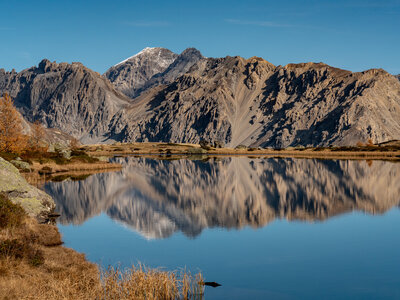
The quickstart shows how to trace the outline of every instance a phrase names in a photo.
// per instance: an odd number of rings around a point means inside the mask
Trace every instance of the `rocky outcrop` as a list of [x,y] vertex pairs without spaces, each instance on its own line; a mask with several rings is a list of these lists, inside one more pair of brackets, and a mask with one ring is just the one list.
[[400,79],[400,73],[399,75],[395,75],[395,76],[399,81]]
[[91,176],[84,181],[74,181],[46,183],[45,190],[57,201],[57,209],[61,214],[60,221],[65,224],[71,223],[79,224],[90,218],[103,212],[120,222],[150,239],[167,237],[176,232],[182,232],[191,237],[199,235],[203,229],[212,227],[239,228],[246,226],[261,227],[278,218],[309,221],[324,220],[336,215],[357,210],[373,214],[382,213],[400,204],[400,184],[400,164],[381,161],[333,161],[294,159],[264,159],[230,158],[206,161],[177,160],[173,161],[163,161],[140,158],[121,159],[117,161],[126,165],[121,172],[97,174]]
[[54,200],[44,192],[30,185],[20,174],[17,168],[16,168],[10,163],[0,157],[0,192],[5,193],[12,202],[20,204],[29,215],[37,218],[39,222],[44,222],[49,219],[48,215],[53,212],[55,205]]
[[129,101],[127,97],[117,92],[107,79],[103,78],[100,74],[90,70],[79,63],[68,64],[64,63],[53,63],[44,59],[38,66],[17,73],[0,70],[0,94],[7,92],[13,98],[16,105],[25,118],[31,122],[38,120],[47,127],[54,128],[70,134],[84,142],[89,141],[94,142],[112,138],[108,125],[110,121]]
[[153,48],[146,48],[137,54],[121,62],[107,70],[104,76],[110,80],[117,90],[132,98],[136,96],[146,83],[149,80],[155,75],[163,72],[174,62],[178,55],[167,49],[158,47]]

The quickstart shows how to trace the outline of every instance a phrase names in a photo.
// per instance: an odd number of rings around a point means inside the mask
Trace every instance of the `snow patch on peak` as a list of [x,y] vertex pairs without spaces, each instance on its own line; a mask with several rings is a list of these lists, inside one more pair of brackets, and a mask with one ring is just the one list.
[[114,67],[124,63],[138,56],[149,52],[154,52],[152,51],[159,49],[163,49],[159,47],[147,47],[145,48],[136,54],[118,63],[114,65]]

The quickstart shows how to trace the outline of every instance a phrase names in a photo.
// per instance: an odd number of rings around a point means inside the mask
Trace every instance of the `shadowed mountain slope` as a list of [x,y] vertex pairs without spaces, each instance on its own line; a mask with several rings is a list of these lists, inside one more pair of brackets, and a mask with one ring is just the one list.
[[23,115],[30,122],[39,120],[48,127],[59,129],[74,136],[84,142],[101,140],[110,133],[108,125],[115,114],[128,104],[129,99],[115,90],[110,82],[97,73],[78,63],[69,64],[65,63],[53,63],[44,59],[38,66],[17,73],[0,70],[0,93],[8,92]]

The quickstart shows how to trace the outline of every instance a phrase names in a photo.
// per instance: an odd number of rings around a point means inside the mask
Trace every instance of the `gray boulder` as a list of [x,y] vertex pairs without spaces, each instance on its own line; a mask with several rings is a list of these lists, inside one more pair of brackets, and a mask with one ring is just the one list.
[[31,170],[30,164],[26,162],[22,161],[22,160],[17,158],[16,160],[12,160],[9,162],[19,169],[26,172],[30,172]]
[[5,193],[13,203],[20,204],[24,209],[28,215],[37,218],[39,222],[44,223],[49,219],[49,214],[51,214],[55,207],[55,202],[49,195],[33,186],[28,183],[20,174],[17,168],[7,161],[0,157],[0,192]]

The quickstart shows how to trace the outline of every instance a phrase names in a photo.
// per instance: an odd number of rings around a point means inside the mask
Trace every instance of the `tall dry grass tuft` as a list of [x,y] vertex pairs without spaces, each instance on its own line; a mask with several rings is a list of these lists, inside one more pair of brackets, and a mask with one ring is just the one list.
[[193,277],[190,273],[185,270],[178,272],[165,271],[158,269],[150,269],[140,265],[123,270],[111,267],[102,271],[101,278],[102,289],[99,295],[101,299],[141,299],[154,300],[158,299],[162,300],[185,299],[203,299],[203,280],[200,273]]

